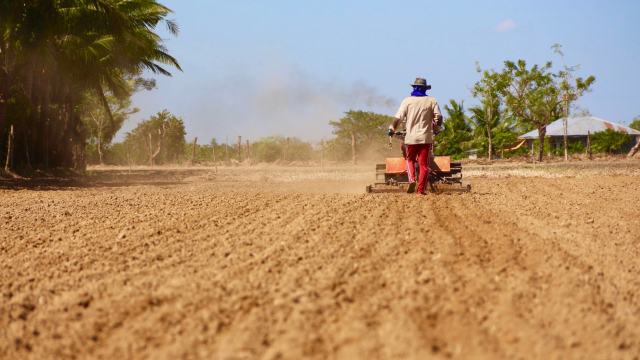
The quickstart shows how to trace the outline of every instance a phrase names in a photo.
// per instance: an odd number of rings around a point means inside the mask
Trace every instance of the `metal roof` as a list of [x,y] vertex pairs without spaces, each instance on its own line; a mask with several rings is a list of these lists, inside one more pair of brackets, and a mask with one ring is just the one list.
[[[593,133],[610,129],[627,133],[636,136],[640,136],[640,131],[638,131],[622,125],[610,122],[591,116],[585,117],[570,117],[568,121],[567,130],[568,136],[587,136],[587,132]],[[557,136],[564,137],[563,121],[564,117],[553,122],[546,127],[546,136],[556,137]],[[520,136],[519,139],[538,139],[538,131],[537,129]]]

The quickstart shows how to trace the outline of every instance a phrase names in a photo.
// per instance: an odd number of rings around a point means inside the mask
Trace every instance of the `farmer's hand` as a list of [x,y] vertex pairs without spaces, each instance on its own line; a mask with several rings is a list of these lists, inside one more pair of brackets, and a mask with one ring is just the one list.
[[438,135],[440,132],[442,128],[442,126],[440,125],[434,124],[433,127],[433,131],[435,135]]
[[394,131],[393,131],[390,129],[389,128],[387,135],[390,136],[394,135]]

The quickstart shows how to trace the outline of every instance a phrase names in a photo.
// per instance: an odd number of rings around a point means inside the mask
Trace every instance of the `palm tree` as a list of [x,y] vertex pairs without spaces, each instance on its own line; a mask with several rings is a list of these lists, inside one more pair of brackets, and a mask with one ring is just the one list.
[[449,104],[445,104],[444,109],[446,113],[443,129],[440,134],[436,136],[435,147],[434,151],[439,154],[446,155],[458,155],[462,156],[465,148],[469,141],[473,139],[472,130],[465,115],[464,101],[457,102],[451,98]]
[[[0,0],[0,79],[0,142],[10,119],[22,136],[17,137],[21,148],[27,148],[26,157],[48,165],[50,153],[55,154],[52,165],[70,166],[72,156],[77,157],[84,147],[83,125],[78,116],[78,105],[89,91],[100,99],[112,127],[116,126],[107,99],[108,93],[120,98],[128,96],[126,78],[145,70],[164,75],[171,75],[163,66],[168,65],[180,69],[178,62],[166,52],[162,40],[153,30],[163,22],[172,34],[178,35],[178,25],[164,18],[172,11],[153,0],[32,0],[27,2]],[[9,97],[15,105],[10,115],[7,106]],[[38,155],[29,157],[30,151]]]
[[481,139],[486,137],[488,140],[488,159],[491,160],[493,155],[493,138],[492,133],[494,128],[500,121],[499,101],[495,101],[491,103],[473,106],[469,110],[472,116],[467,117],[474,125],[474,131],[477,138]]

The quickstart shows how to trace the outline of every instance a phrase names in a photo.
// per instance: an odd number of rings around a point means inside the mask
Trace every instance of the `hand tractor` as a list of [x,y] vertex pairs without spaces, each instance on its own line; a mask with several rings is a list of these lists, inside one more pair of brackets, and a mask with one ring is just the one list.
[[[402,147],[403,157],[391,158],[387,158],[385,164],[376,164],[376,182],[366,187],[366,193],[381,193],[406,192],[409,185],[407,170],[406,151],[404,145],[404,140],[406,132],[397,132],[391,135],[403,141]],[[462,166],[460,162],[451,161],[450,156],[432,156],[429,165],[429,176],[428,181],[429,187],[433,193],[469,192],[472,189],[470,184],[462,181]],[[419,167],[416,161],[416,180],[419,175]],[[390,135],[389,145],[389,149],[392,149],[391,139]]]

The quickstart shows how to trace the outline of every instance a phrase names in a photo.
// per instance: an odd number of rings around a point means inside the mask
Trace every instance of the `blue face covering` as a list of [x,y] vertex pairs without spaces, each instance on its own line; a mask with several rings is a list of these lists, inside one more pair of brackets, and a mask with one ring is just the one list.
[[422,96],[428,96],[426,93],[427,88],[424,86],[413,86],[413,89],[415,90],[412,91],[411,96],[421,97]]

